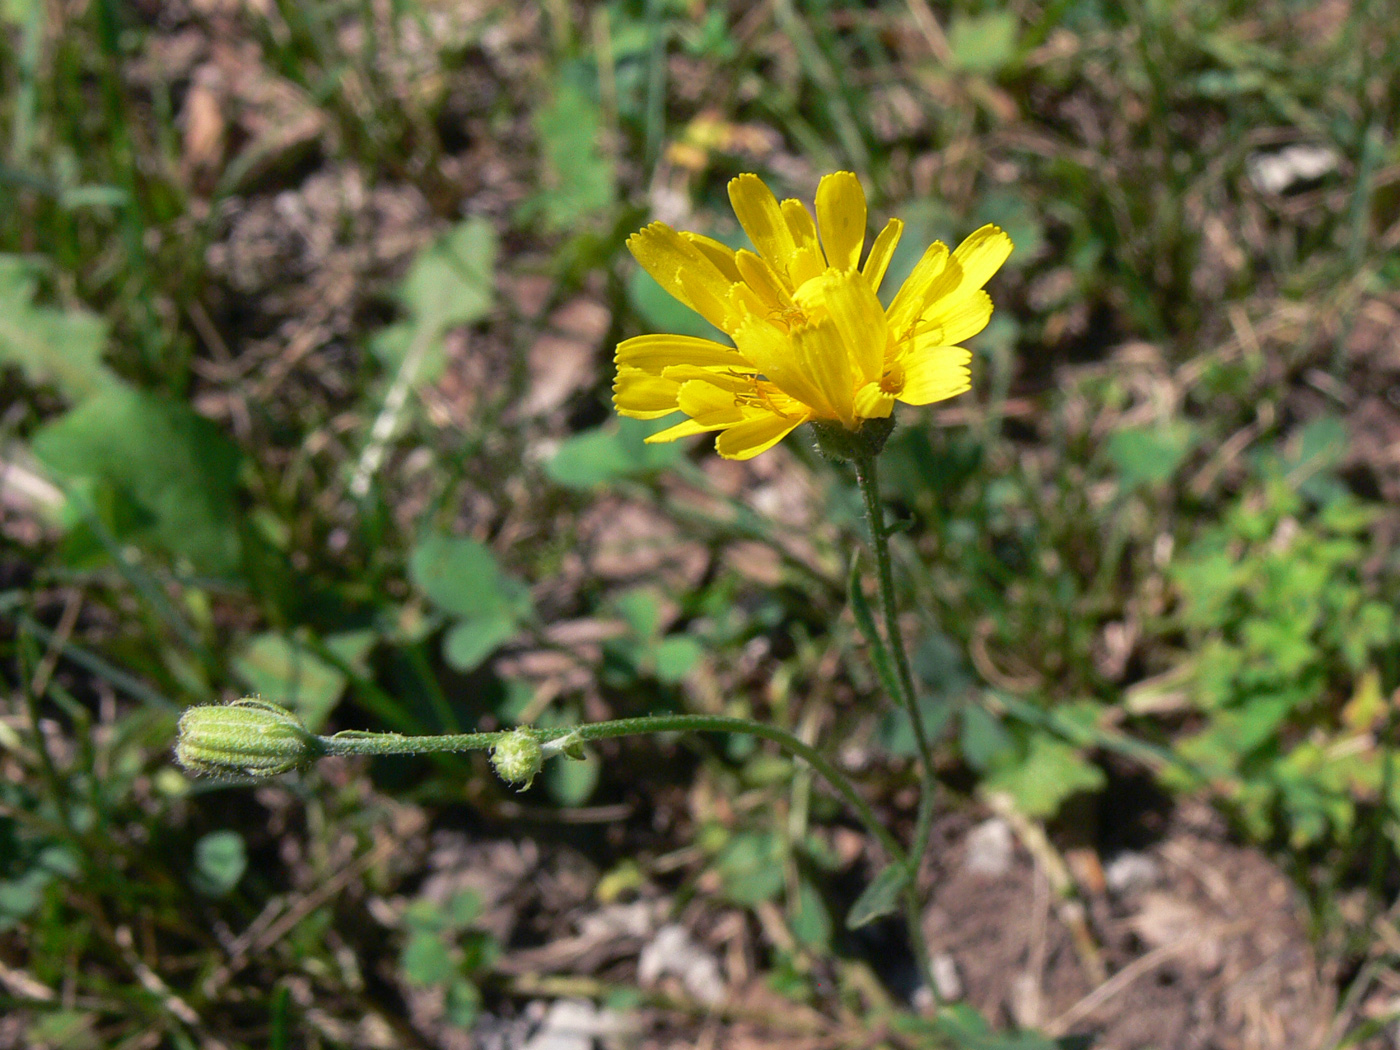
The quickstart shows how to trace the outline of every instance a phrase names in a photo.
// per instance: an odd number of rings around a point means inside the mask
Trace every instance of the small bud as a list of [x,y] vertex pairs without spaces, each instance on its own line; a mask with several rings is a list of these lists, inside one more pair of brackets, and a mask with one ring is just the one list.
[[278,705],[253,698],[244,698],[225,705],[203,705],[187,709],[179,721],[175,755],[180,764],[192,774],[225,778],[266,778],[287,772],[309,763],[323,753],[319,739],[308,731],[292,712]]
[[496,772],[506,783],[516,786],[522,791],[528,788],[543,765],[543,750],[539,741],[527,730],[518,729],[501,737],[492,748],[491,761]]

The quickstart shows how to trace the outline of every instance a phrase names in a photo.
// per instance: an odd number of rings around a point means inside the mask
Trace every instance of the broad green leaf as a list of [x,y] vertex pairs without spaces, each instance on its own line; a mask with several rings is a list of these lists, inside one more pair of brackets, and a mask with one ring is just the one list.
[[430,534],[421,539],[410,555],[408,575],[438,609],[459,617],[482,618],[493,616],[521,617],[528,614],[530,603],[528,590],[517,580],[501,570],[493,552],[483,544],[468,538]]
[[224,830],[210,833],[202,837],[195,845],[192,883],[197,891],[206,896],[221,897],[231,892],[241,879],[247,867],[247,857],[243,839],[236,831]]
[[846,925],[848,929],[856,929],[897,910],[900,896],[910,880],[910,871],[906,864],[890,863],[878,873],[862,892],[847,914]]
[[32,305],[36,287],[33,265],[15,256],[0,255],[0,371],[7,365],[19,366],[31,384],[53,383],[69,401],[78,402],[119,381],[100,361],[107,337],[107,324],[100,316],[82,309],[65,310]]
[[447,901],[443,911],[446,924],[451,928],[459,930],[466,929],[482,915],[482,899],[476,891],[469,889],[463,889],[453,894]]
[[655,674],[659,681],[669,684],[676,684],[683,680],[697,664],[703,655],[704,650],[699,641],[689,635],[677,634],[663,639],[656,645],[652,652]]
[[558,79],[548,102],[535,113],[535,124],[543,157],[542,190],[525,210],[540,213],[546,229],[552,232],[572,232],[612,205],[616,198],[616,174],[613,160],[598,147],[601,119],[598,106],[583,87],[568,75],[571,71],[566,68]]
[[810,948],[829,949],[833,930],[832,921],[825,902],[813,881],[804,874],[798,880],[796,899],[791,902],[789,921],[793,935],[799,943]]
[[952,19],[948,34],[948,41],[956,65],[967,72],[994,75],[1012,65],[1016,58],[1018,46],[1018,28],[1016,15],[1009,11],[993,11],[977,16],[957,15]]
[[545,473],[555,482],[567,488],[585,490],[622,479],[649,475],[666,469],[685,455],[685,445],[677,443],[647,445],[644,438],[673,424],[677,419],[643,421],[623,418],[573,436],[562,443],[553,458],[545,464]]
[[475,669],[498,648],[518,632],[518,620],[505,611],[493,614],[463,619],[454,625],[445,636],[443,644],[443,655],[448,664],[457,670],[465,673]]
[[409,939],[400,956],[400,965],[407,983],[422,987],[442,984],[456,973],[456,963],[450,950],[439,934],[422,930],[416,930],[409,934]]
[[1011,737],[994,715],[980,704],[968,704],[962,710],[962,725],[958,739],[958,745],[966,762],[981,774],[992,767],[996,759],[1013,747]]
[[487,315],[493,306],[497,242],[494,229],[485,218],[473,217],[459,224],[436,241],[416,258],[398,293],[410,313],[414,326],[428,325],[440,330],[447,327],[474,323]]
[[[234,670],[253,692],[296,711],[311,731],[318,732],[345,689],[346,677],[337,668],[325,662],[301,641],[276,633],[264,633],[251,638],[233,659]],[[357,663],[366,655],[374,640],[373,632],[353,632],[326,639],[326,646],[348,663]]]
[[547,791],[557,804],[568,807],[580,806],[587,802],[595,790],[601,774],[601,761],[595,752],[589,749],[584,749],[582,758],[562,757],[551,760],[546,765],[543,776]]
[[33,439],[33,453],[49,468],[69,483],[106,486],[136,511],[107,525],[119,527],[118,540],[150,545],[174,557],[187,560],[196,572],[230,576],[240,563],[235,494],[239,451],[214,424],[193,412],[186,404],[117,384],[102,390],[62,417],[42,427]]
[[1127,428],[1116,431],[1109,439],[1107,451],[1125,488],[1163,482],[1171,478],[1191,449],[1195,439],[1195,429],[1188,423],[1180,421],[1153,427]]
[[723,894],[732,902],[742,905],[751,905],[774,899],[782,890],[785,882],[783,845],[778,836],[770,833],[740,832],[729,839],[716,858],[714,867],[720,876]]
[[989,790],[1004,791],[1011,795],[1020,810],[1031,817],[1047,819],[1055,815],[1064,801],[1079,791],[1097,791],[1105,785],[1106,779],[1101,769],[1084,758],[1074,747],[1041,733],[1031,736],[1028,754],[1018,762],[1004,766],[986,780],[985,785]]
[[471,1029],[479,1018],[481,1005],[481,993],[475,984],[460,976],[448,985],[445,1004],[445,1017],[448,1023],[464,1029]]

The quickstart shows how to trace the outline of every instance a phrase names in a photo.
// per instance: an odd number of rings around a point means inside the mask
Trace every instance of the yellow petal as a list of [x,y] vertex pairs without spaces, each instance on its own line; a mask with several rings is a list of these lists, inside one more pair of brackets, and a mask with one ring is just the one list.
[[835,418],[835,409],[827,403],[822,392],[805,370],[797,354],[792,336],[752,313],[734,332],[735,343],[746,359],[775,386],[784,393],[816,411],[825,418]]
[[904,225],[900,219],[891,218],[873,243],[864,265],[863,271],[872,288],[878,292],[892,256],[899,241]]
[[674,441],[685,437],[718,429],[724,424],[708,427],[697,423],[693,420],[687,419],[675,425],[645,438],[643,443],[662,443]]
[[683,269],[678,276],[679,285],[687,297],[684,301],[715,327],[727,332],[732,326],[733,320],[728,304],[728,293],[731,286],[727,281],[718,286],[705,275],[693,269]]
[[798,303],[809,316],[823,308],[836,327],[849,354],[856,384],[878,380],[882,373],[887,343],[887,322],[883,307],[863,275],[856,271],[830,269],[820,278],[805,285],[798,292]]
[[678,397],[679,406],[690,418],[703,427],[712,428],[740,422],[746,417],[736,402],[734,392],[700,379],[693,379],[681,385]]
[[856,415],[863,419],[884,418],[890,416],[896,396],[883,390],[879,382],[872,382],[864,385],[856,394],[854,404]]
[[921,320],[920,329],[929,326],[939,345],[957,344],[984,330],[992,315],[993,307],[990,295],[980,289],[967,296],[956,300],[938,300],[926,310]]
[[866,200],[858,179],[853,173],[844,171],[826,175],[821,179],[816,194],[817,224],[829,266],[844,270],[852,270],[858,267],[866,230],[867,218]]
[[747,460],[771,448],[806,419],[801,417],[793,418],[773,414],[756,417],[726,429],[716,440],[716,449],[723,458],[738,460]]
[[967,350],[953,345],[931,349],[922,353],[909,355],[907,359],[901,361],[904,373],[903,389],[895,396],[906,404],[923,405],[953,397],[970,389],[970,373],[967,367],[971,355]]
[[[791,333],[797,368],[819,395],[817,400],[807,402],[819,417],[840,420],[849,427],[856,423],[853,401],[857,381],[851,354],[835,324],[828,318],[798,329]],[[794,397],[799,395],[770,373],[767,377]]]
[[783,281],[761,257],[746,250],[741,250],[736,253],[735,261],[737,269],[746,285],[753,289],[770,310],[781,311],[791,306],[791,299],[787,291],[783,286]]
[[790,290],[799,287],[805,282],[818,276],[827,268],[826,258],[821,249],[815,225],[810,214],[802,203],[795,199],[785,199],[780,206],[797,246],[788,268]]
[[616,410],[622,415],[643,419],[658,418],[679,410],[678,400],[679,384],[637,369],[623,367],[619,369],[614,385],[614,402]]
[[763,258],[781,273],[786,273],[790,259],[796,248],[796,243],[774,195],[755,174],[741,174],[730,181],[728,189],[732,206],[741,225]]
[[705,383],[728,393],[732,402],[734,395],[752,395],[756,389],[756,381],[752,375],[736,375],[730,372],[714,370],[687,364],[668,366],[662,375],[665,380],[680,384],[696,381]]
[[930,286],[925,295],[925,308],[943,299],[958,299],[982,288],[1010,255],[1014,245],[1008,235],[995,225],[987,224],[970,234],[953,253],[945,270]]
[[723,328],[727,317],[727,311],[717,312],[715,304],[725,303],[731,283],[701,251],[664,223],[654,222],[628,238],[627,246],[642,267],[672,296],[698,312],[717,327]]
[[724,244],[711,238],[691,232],[683,231],[679,235],[709,259],[726,279],[732,282],[737,282],[741,279],[733,262],[735,251]]
[[786,222],[798,249],[808,247],[820,249],[817,228],[810,213],[800,200],[793,198],[783,199],[780,205],[780,210]]
[[994,224],[987,224],[975,231],[962,242],[952,255],[961,267],[964,281],[972,288],[982,288],[1008,258],[1014,246],[1009,236]]
[[948,248],[941,242],[934,242],[925,252],[897,293],[887,312],[889,326],[898,338],[917,321],[928,301],[929,290],[947,267],[949,256]]
[[659,374],[667,366],[680,364],[745,369],[749,367],[737,350],[713,341],[695,337],[669,334],[649,334],[624,340],[616,348],[615,358],[618,366],[634,367],[653,374]]

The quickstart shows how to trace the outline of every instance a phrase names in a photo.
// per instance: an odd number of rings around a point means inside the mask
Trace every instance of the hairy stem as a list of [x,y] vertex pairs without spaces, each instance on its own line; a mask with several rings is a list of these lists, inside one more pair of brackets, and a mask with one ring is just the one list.
[[[757,736],[771,741],[810,764],[851,806],[868,832],[875,836],[896,863],[907,860],[903,847],[881,821],[844,772],[820,752],[788,732],[777,727],[737,718],[697,715],[661,715],[545,729],[523,727],[544,745],[556,742],[579,743],[617,737],[667,732],[725,732]],[[377,755],[480,750],[490,749],[508,734],[504,732],[458,734],[435,736],[406,736],[397,734],[349,732],[319,739],[327,755]]]

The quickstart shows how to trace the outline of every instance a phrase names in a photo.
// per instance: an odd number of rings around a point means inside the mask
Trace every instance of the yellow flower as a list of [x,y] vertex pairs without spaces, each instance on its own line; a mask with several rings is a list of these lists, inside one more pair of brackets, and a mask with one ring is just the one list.
[[993,308],[983,286],[1012,252],[1012,240],[994,224],[981,227],[952,252],[939,241],[928,248],[886,310],[876,296],[902,230],[902,221],[890,219],[861,264],[867,220],[865,193],[853,173],[839,172],[822,177],[816,195],[816,222],[799,200],[778,201],[758,176],[743,173],[728,184],[735,214],[758,252],[731,249],[713,239],[654,222],[628,239],[629,250],[662,288],[729,336],[734,346],[689,336],[657,334],[627,339],[617,346],[614,400],[619,414],[649,420],[682,411],[688,419],[646,439],[652,443],[717,430],[716,450],[727,459],[748,459],[768,449],[804,422],[834,423],[856,432],[866,420],[888,418],[896,401],[924,406],[970,389],[969,353],[957,344],[985,328]]

